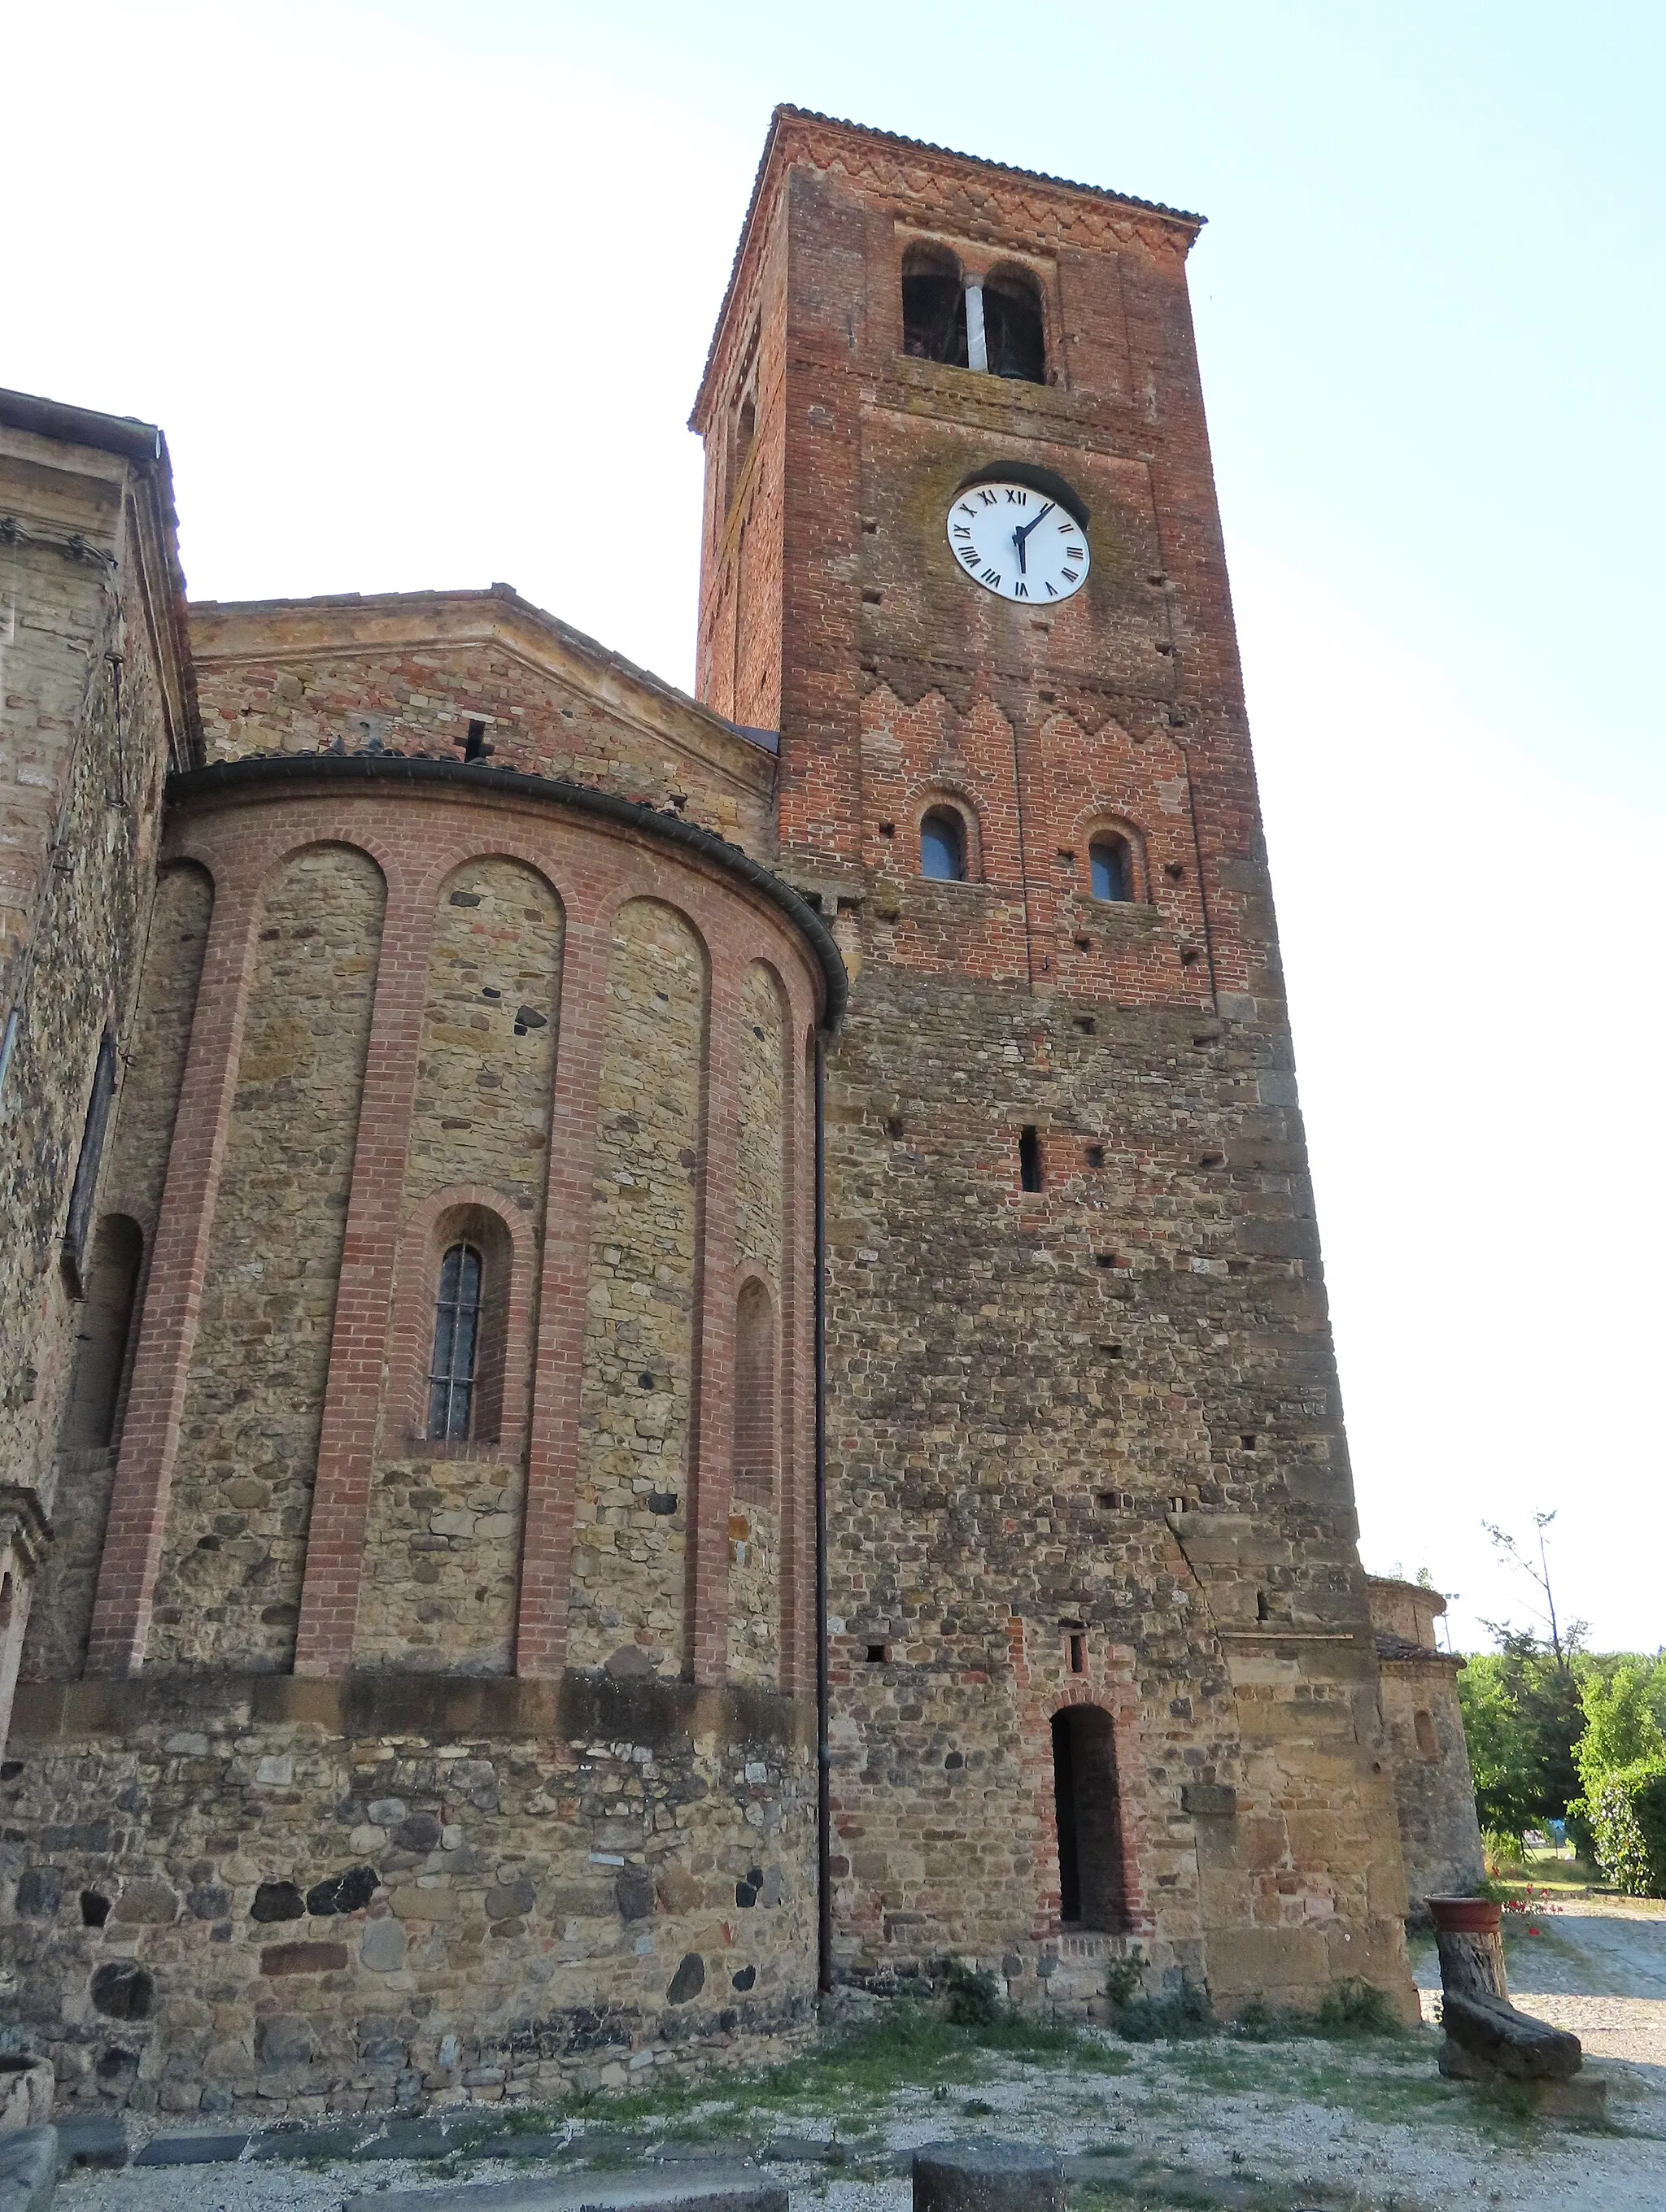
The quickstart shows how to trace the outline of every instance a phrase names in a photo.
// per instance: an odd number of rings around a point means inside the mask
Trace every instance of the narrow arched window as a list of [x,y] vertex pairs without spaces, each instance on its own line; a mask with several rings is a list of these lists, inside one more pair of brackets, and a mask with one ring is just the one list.
[[965,368],[968,364],[967,311],[964,284],[958,262],[946,249],[914,244],[908,248],[903,263],[902,291],[904,353],[915,358]]
[[1127,838],[1108,832],[1096,836],[1090,842],[1089,854],[1091,896],[1098,901],[1127,902],[1134,897],[1134,875],[1132,853]]
[[429,1438],[465,1440],[471,1436],[478,1348],[483,1269],[481,1252],[467,1243],[458,1243],[446,1250],[441,1262],[436,1305],[433,1355],[430,1365],[428,1432]]
[[1046,373],[1043,318],[1038,293],[1029,277],[1012,271],[990,276],[982,285],[982,309],[987,362],[989,372],[1009,380],[1045,383]]
[[935,880],[964,880],[966,874],[966,843],[964,826],[959,815],[951,808],[934,808],[925,815],[921,824],[921,865],[922,876]]

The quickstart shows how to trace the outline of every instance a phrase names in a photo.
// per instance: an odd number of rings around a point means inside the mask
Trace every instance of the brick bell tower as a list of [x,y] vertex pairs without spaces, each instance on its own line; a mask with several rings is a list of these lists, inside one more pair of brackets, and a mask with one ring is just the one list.
[[854,980],[849,1014],[827,1071],[827,1480],[834,1971],[879,1986],[953,1954],[994,1966],[1018,1999],[1077,2008],[1103,1990],[1106,1960],[1138,1948],[1151,1988],[1187,1978],[1227,2010],[1251,1996],[1311,2006],[1336,1978],[1365,1977],[1411,2012],[1396,1820],[1381,1737],[1377,1671],[1184,270],[1201,218],[784,108],[776,110],[694,416],[707,456],[697,688],[724,716],[779,732],[779,866],[835,921]]

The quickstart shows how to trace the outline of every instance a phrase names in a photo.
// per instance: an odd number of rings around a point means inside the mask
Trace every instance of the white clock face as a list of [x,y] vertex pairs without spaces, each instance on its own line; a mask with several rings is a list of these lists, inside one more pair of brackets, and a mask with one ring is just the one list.
[[1086,534],[1070,511],[1045,494],[1020,484],[997,482],[976,485],[958,495],[948,514],[946,526],[950,548],[968,576],[1003,599],[1046,604],[1068,599],[1082,587],[1090,568]]

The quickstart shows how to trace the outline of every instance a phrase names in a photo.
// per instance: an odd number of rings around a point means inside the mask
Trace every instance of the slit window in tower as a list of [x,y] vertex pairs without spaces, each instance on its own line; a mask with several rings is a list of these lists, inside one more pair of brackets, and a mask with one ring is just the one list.
[[430,1367],[428,1436],[435,1439],[466,1440],[471,1435],[478,1347],[483,1266],[481,1255],[473,1246],[460,1242],[447,1249],[441,1263],[436,1308],[433,1358]]
[[1019,1146],[1020,1187],[1025,1194],[1037,1194],[1042,1191],[1043,1181],[1042,1152],[1038,1128],[1033,1125],[1026,1125],[1021,1129]]

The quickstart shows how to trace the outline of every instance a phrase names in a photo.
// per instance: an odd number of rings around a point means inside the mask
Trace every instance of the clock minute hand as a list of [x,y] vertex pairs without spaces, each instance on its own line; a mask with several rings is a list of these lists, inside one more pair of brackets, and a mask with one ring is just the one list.
[[1032,520],[1015,532],[1014,541],[1019,547],[1021,553],[1025,540],[1054,509],[1056,503],[1049,501]]

